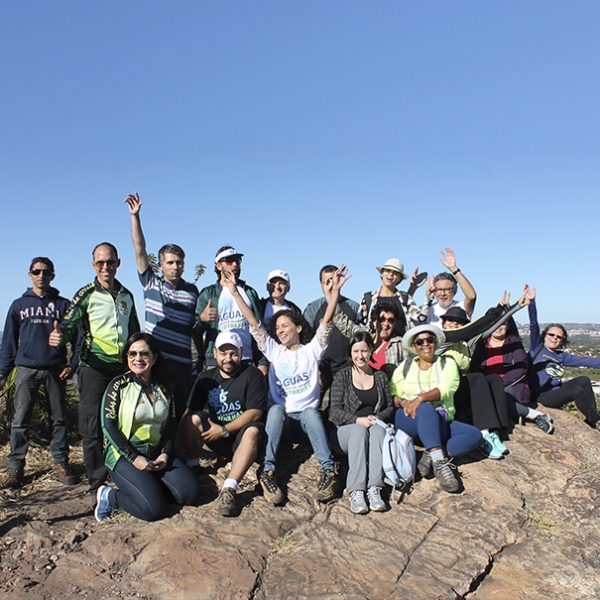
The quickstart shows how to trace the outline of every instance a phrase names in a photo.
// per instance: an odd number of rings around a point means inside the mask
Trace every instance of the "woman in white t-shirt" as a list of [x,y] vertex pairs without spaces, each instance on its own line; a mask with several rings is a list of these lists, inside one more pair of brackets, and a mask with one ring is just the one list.
[[313,496],[316,501],[328,502],[335,496],[337,477],[324,425],[318,409],[320,404],[319,363],[327,347],[333,326],[332,319],[339,297],[339,289],[348,278],[346,266],[342,265],[336,272],[326,293],[327,308],[313,339],[307,344],[302,335],[305,328],[299,311],[282,310],[274,316],[275,322],[271,324],[279,341],[274,340],[245,303],[232,279],[225,281],[250,325],[250,331],[260,349],[269,361],[269,408],[266,424],[267,441],[264,461],[259,479],[266,499],[274,504],[281,504],[286,498],[276,479],[276,454],[282,437],[293,437],[303,431],[308,437],[321,466],[318,486]]

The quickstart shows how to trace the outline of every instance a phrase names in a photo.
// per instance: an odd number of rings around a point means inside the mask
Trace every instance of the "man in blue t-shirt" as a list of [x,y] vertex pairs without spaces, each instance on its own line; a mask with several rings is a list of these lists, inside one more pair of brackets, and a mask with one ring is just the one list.
[[[132,236],[138,273],[144,290],[145,308],[145,330],[155,337],[160,350],[166,359],[173,386],[177,419],[181,419],[192,384],[192,362],[191,345],[198,291],[196,286],[182,279],[185,254],[180,246],[173,244],[165,244],[158,252],[158,268],[162,274],[162,278],[155,274],[150,264],[140,220],[140,211],[142,203],[137,192],[128,196],[124,201],[128,206],[131,216]],[[195,338],[199,354],[202,355],[201,342]]]

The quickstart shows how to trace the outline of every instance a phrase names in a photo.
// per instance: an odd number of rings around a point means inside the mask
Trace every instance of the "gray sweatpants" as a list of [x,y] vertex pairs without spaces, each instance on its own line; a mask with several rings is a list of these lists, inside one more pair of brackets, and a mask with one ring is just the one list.
[[349,467],[346,486],[348,493],[361,490],[366,491],[368,487],[384,487],[384,476],[382,462],[382,446],[385,435],[385,431],[382,427],[375,425],[368,428],[357,424],[342,425],[337,430],[337,440],[340,448],[348,457]]

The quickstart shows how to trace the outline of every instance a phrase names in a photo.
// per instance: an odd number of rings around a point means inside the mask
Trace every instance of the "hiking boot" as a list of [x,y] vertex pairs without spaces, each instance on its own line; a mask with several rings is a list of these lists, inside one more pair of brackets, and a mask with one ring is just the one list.
[[364,514],[368,513],[369,509],[365,500],[365,492],[361,490],[357,490],[350,493],[350,508],[353,513],[358,514]]
[[98,488],[96,496],[97,501],[94,515],[97,521],[102,523],[108,520],[113,516],[115,509],[109,504],[108,495],[111,489],[109,486],[103,485]]
[[282,503],[285,499],[283,491],[279,487],[276,480],[275,472],[272,470],[260,473],[259,479],[265,499],[275,505]]
[[313,499],[322,503],[326,503],[330,501],[334,498],[337,485],[337,474],[333,471],[322,469],[320,472],[320,476],[316,491],[313,495]]
[[457,492],[460,486],[454,470],[456,470],[456,466],[452,463],[450,458],[444,458],[443,460],[435,461],[433,463],[433,472],[443,490],[452,493]]
[[218,506],[217,511],[219,515],[226,517],[235,516],[237,511],[236,506],[236,490],[230,487],[224,487],[220,493],[217,500]]
[[509,449],[503,444],[497,431],[492,431],[489,435],[490,440],[496,449],[504,455],[509,455]]
[[8,467],[8,475],[3,485],[3,489],[16,489],[20,488],[23,484],[24,472],[24,467],[14,468]]
[[418,463],[417,468],[420,474],[424,478],[430,478],[432,475],[432,461],[430,453],[426,450],[424,450]]
[[552,434],[554,430],[554,423],[553,418],[545,413],[542,413],[533,420],[534,424],[538,426],[541,430],[548,434]]
[[491,438],[491,434],[482,435],[482,439],[478,446],[479,451],[487,458],[498,460],[503,458],[503,454],[495,446]]
[[70,472],[70,468],[68,462],[62,463],[57,463],[53,465],[52,469],[54,473],[59,479],[62,484],[70,486],[76,484],[76,479],[74,475]]
[[380,512],[385,511],[387,507],[384,501],[381,496],[381,487],[373,486],[368,489],[367,493],[367,497],[369,501],[369,509],[375,512]]

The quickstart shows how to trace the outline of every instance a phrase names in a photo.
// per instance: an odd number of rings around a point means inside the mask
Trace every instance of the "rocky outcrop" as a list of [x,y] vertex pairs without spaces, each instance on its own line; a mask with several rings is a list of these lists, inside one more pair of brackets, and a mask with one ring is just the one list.
[[140,598],[148,600],[283,599],[356,599],[405,598],[413,600],[449,599],[578,599],[600,597],[600,516],[600,434],[566,413],[554,410],[557,432],[550,437],[533,426],[516,427],[508,443],[511,455],[500,462],[470,456],[459,465],[465,491],[454,496],[440,491],[435,479],[417,482],[409,495],[387,512],[358,516],[350,513],[347,496],[327,506],[315,505],[311,499],[317,475],[314,456],[289,475],[287,505],[272,507],[258,493],[251,477],[238,496],[242,509],[238,518],[219,518],[214,508],[215,484],[223,481],[224,469],[200,477],[206,488],[207,504],[185,508],[159,523],[146,524],[129,517],[98,526],[92,518],[82,485],[72,499],[64,499],[64,487],[49,492],[47,513],[40,518],[28,514],[27,496],[23,496],[23,518],[3,526],[3,551],[0,595],[16,599],[85,598]]

